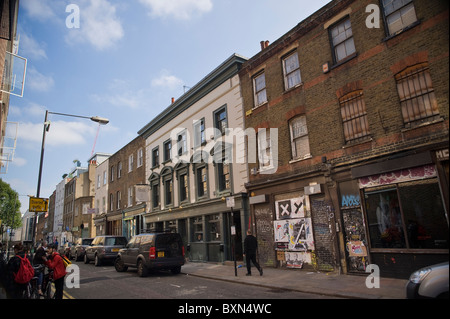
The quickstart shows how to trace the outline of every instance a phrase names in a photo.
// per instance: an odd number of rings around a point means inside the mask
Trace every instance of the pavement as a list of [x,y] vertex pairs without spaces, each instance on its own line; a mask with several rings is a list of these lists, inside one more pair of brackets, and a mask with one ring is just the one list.
[[340,274],[332,272],[320,272],[303,269],[285,269],[268,267],[263,269],[263,276],[260,275],[256,268],[252,267],[252,276],[246,276],[247,271],[246,266],[238,262],[237,275],[236,277],[234,263],[200,263],[188,262],[182,268],[181,272],[187,275],[231,282],[268,288],[316,294],[336,298],[363,299],[406,299],[406,285],[408,280],[403,279],[385,278],[381,277],[379,281],[379,288],[374,287],[369,289],[366,285],[366,278],[371,285],[375,286],[376,282],[373,278],[368,278],[369,273],[360,275],[350,274]]
[[[379,283],[379,288],[367,288],[366,283],[369,274],[365,275],[342,274],[325,272],[320,272],[303,269],[284,269],[267,267],[263,269],[263,276],[260,275],[256,268],[252,267],[252,276],[246,276],[246,267],[238,261],[237,276],[235,276],[234,262],[217,263],[187,262],[182,268],[181,272],[186,275],[256,286],[271,289],[275,289],[300,292],[320,295],[332,298],[359,299],[405,299],[405,287],[408,280],[402,279],[385,278],[381,277]],[[8,299],[5,291],[0,283],[0,299]],[[376,283],[373,279],[369,278],[369,283]]]

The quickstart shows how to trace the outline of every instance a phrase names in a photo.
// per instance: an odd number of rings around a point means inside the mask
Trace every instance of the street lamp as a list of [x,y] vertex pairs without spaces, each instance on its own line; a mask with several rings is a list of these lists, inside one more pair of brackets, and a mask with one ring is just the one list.
[[[48,121],[48,114],[51,114],[64,116],[82,118],[89,119],[102,125],[105,125],[109,123],[108,119],[96,116],[91,117],[69,114],[53,112],[46,111],[45,115],[44,124],[42,142],[40,160],[39,172],[38,177],[38,182],[36,196],[38,198],[40,197],[40,193],[42,173],[44,153],[45,140],[46,134],[50,128],[50,124]],[[35,242],[37,215],[35,212],[33,230],[32,243],[32,247],[34,247]]]

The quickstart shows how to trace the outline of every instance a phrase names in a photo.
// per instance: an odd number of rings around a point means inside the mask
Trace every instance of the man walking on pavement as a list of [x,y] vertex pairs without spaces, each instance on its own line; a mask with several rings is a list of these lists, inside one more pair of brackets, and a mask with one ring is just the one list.
[[263,275],[263,271],[259,264],[258,264],[256,260],[257,244],[257,240],[252,234],[252,232],[249,228],[247,231],[247,235],[244,241],[244,256],[246,257],[247,271],[247,276],[251,276],[251,263],[249,262],[253,262],[253,263],[260,273],[260,277],[261,276]]

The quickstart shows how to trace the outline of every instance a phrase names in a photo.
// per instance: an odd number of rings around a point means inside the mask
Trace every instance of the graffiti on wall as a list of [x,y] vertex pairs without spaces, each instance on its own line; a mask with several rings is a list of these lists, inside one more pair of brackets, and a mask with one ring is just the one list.
[[275,262],[273,247],[274,245],[273,220],[273,216],[271,208],[266,207],[259,207],[255,209],[255,215],[257,235],[258,244],[259,262],[263,265],[270,266],[274,266]]

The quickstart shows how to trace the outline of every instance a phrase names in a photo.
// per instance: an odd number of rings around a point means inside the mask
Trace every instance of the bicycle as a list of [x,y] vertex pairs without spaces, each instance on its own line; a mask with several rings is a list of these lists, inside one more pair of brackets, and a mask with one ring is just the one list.
[[52,269],[48,269],[48,273],[44,275],[44,279],[42,285],[42,290],[44,297],[44,299],[54,299],[55,290],[51,288],[53,288],[53,281],[54,283],[53,275],[53,271]]
[[25,299],[40,299],[40,297],[38,289],[38,277],[41,272],[45,269],[45,265],[40,265],[36,266],[33,266],[34,271],[34,275],[32,279],[28,282],[22,292],[22,298]]

